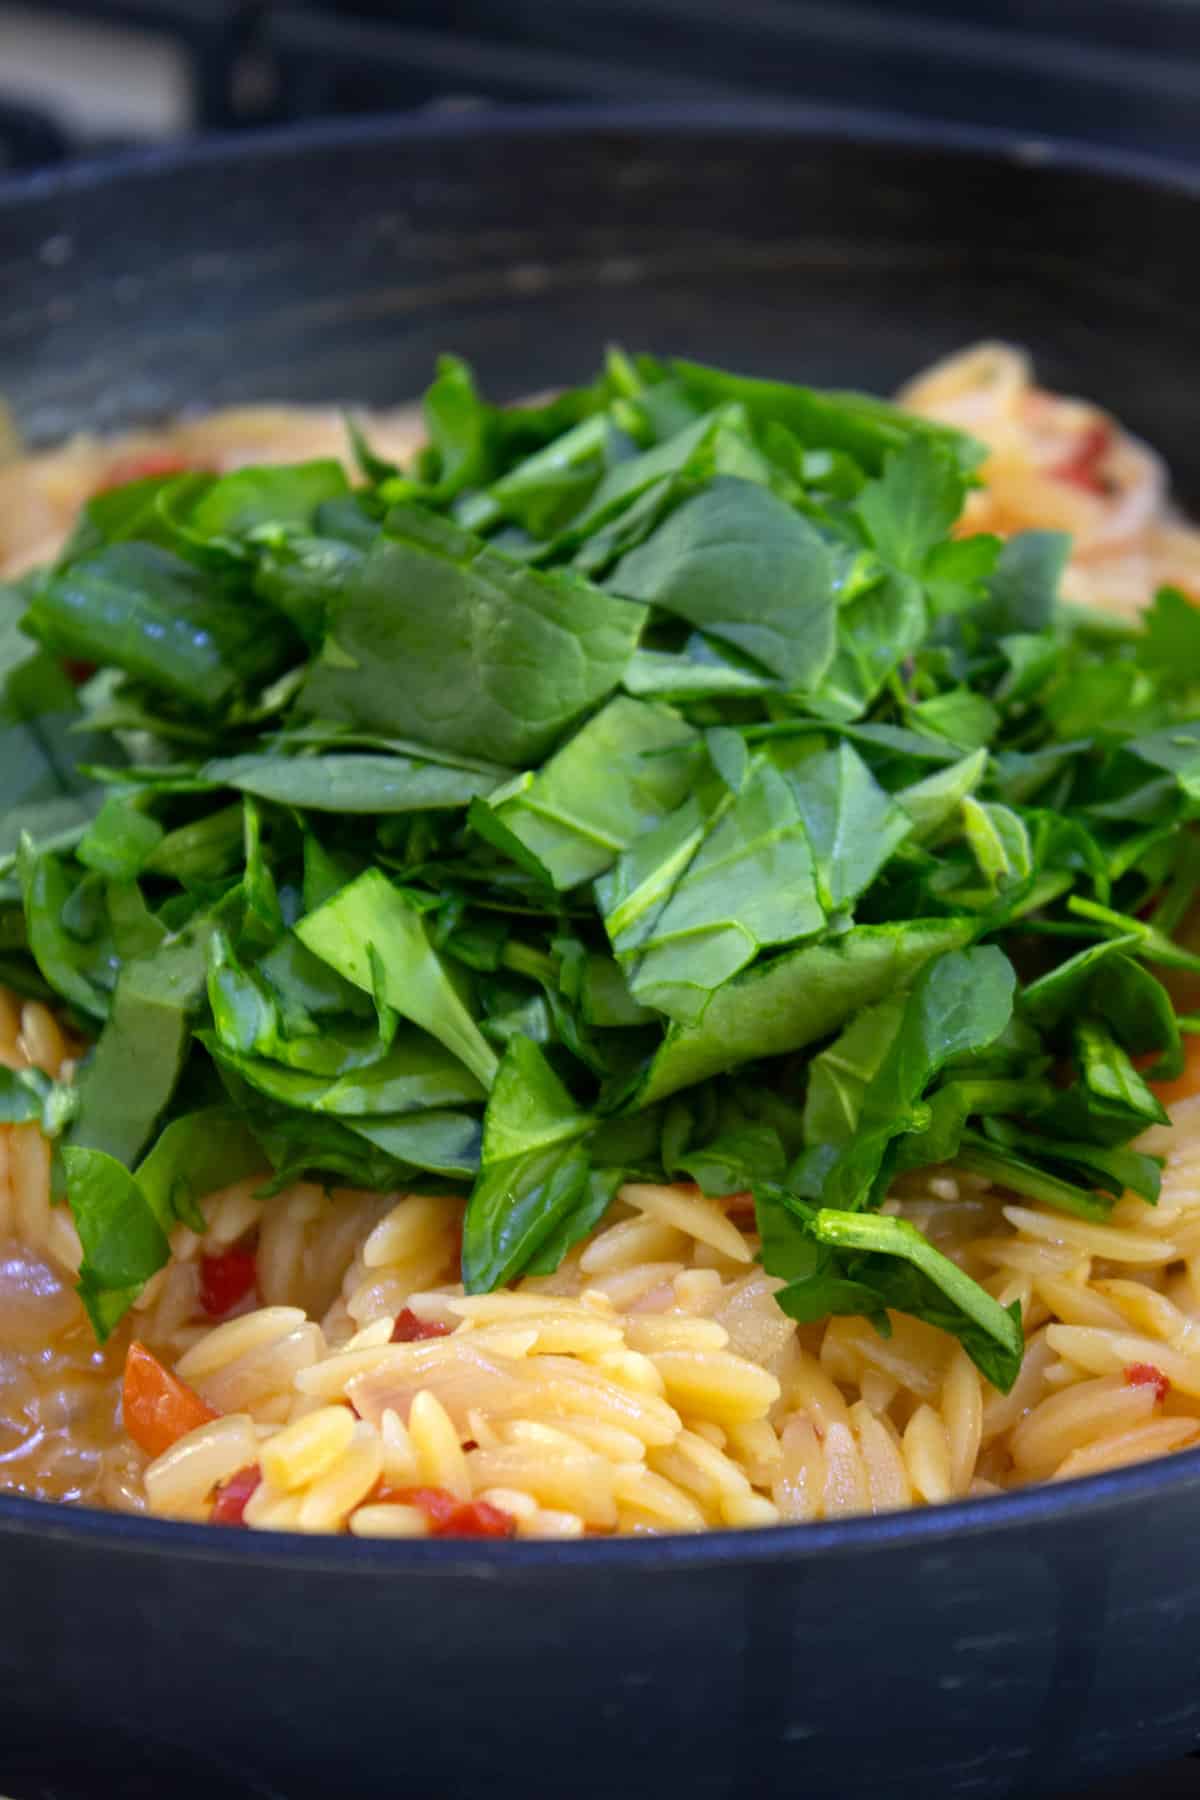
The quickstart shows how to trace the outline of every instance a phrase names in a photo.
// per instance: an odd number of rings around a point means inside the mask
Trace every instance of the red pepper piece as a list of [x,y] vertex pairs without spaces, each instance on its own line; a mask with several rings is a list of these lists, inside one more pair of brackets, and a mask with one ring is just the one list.
[[452,1519],[462,1503],[450,1492],[442,1488],[421,1486],[396,1489],[385,1485],[377,1491],[375,1498],[378,1503],[394,1503],[412,1506],[425,1513],[433,1535],[439,1535]]
[[254,1246],[234,1246],[227,1251],[202,1257],[200,1265],[199,1296],[201,1307],[210,1317],[219,1318],[225,1315],[255,1288],[256,1280],[256,1258]]
[[396,1318],[390,1340],[395,1343],[404,1343],[449,1335],[452,1328],[444,1323],[424,1320],[406,1306]]
[[514,1537],[516,1529],[516,1521],[501,1509],[486,1501],[461,1502],[445,1489],[434,1487],[419,1487],[396,1489],[384,1486],[375,1495],[376,1502],[404,1504],[415,1507],[426,1514],[432,1536],[484,1539],[504,1539]]
[[730,1221],[745,1230],[753,1230],[756,1219],[754,1196],[750,1190],[733,1194],[727,1197],[725,1202],[726,1214]]
[[1156,1391],[1156,1402],[1162,1404],[1170,1390],[1171,1382],[1158,1367],[1149,1363],[1134,1363],[1124,1369],[1124,1379],[1127,1384],[1133,1386],[1153,1386]]
[[181,1437],[219,1416],[193,1389],[181,1381],[142,1344],[134,1339],[127,1350],[122,1391],[122,1406],[125,1428],[129,1435],[150,1458],[158,1458]]
[[512,1516],[485,1500],[476,1500],[459,1507],[449,1528],[437,1535],[481,1539],[507,1539],[515,1536],[516,1523]]
[[107,469],[94,490],[98,493],[107,492],[138,480],[182,473],[197,466],[177,452],[158,450],[116,459]]
[[261,1471],[258,1464],[252,1464],[238,1471],[218,1487],[211,1515],[211,1522],[231,1526],[245,1526],[244,1514],[247,1503],[262,1481]]
[[1052,476],[1098,494],[1109,491],[1098,469],[1099,463],[1110,447],[1112,438],[1111,426],[1099,421],[1085,430],[1071,454],[1062,462],[1051,469]]

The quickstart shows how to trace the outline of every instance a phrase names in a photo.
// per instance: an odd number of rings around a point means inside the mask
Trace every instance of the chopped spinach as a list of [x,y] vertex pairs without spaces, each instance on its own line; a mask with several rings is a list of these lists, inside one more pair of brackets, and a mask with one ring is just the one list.
[[[207,1190],[257,1174],[271,1192],[300,1175],[390,1189],[415,1180],[464,1195],[463,1277],[469,1292],[554,1269],[632,1175],[754,1195],[764,1259],[793,1318],[908,1312],[954,1334],[995,1386],[1011,1386],[1021,1357],[1021,1323],[881,1203],[896,1175],[946,1161],[1066,1211],[1101,1219],[1125,1190],[1155,1200],[1159,1168],[1132,1140],[1165,1116],[1153,1086],[1185,1063],[1171,983],[1200,969],[1183,927],[1200,901],[1200,627],[1192,604],[1166,589],[1141,627],[1111,624],[1058,602],[1068,542],[1056,533],[954,536],[981,447],[878,401],[614,351],[595,380],[534,407],[493,406],[464,362],[443,357],[424,402],[429,444],[403,470],[381,460],[353,425],[354,485],[335,462],[144,478],[90,500],[59,561],[0,594],[0,744],[10,778],[0,836],[0,978],[21,992],[56,999],[91,1045],[72,1084],[0,1070],[0,1116],[56,1136],[84,1254],[80,1290],[103,1337],[168,1255],[168,1233]],[[60,659],[99,665],[77,692]]]

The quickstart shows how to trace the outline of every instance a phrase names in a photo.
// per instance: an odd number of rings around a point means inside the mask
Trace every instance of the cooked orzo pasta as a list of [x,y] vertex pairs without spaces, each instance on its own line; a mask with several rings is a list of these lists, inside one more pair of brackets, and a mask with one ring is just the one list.
[[[919,378],[904,403],[986,441],[980,487],[967,442],[855,400],[614,357],[603,383],[535,409],[495,412],[448,361],[426,405],[432,443],[402,475],[382,458],[412,451],[412,421],[371,422],[357,490],[326,460],[331,422],[282,412],[222,416],[127,446],[81,445],[0,473],[0,535],[28,632],[7,662],[11,742],[66,709],[92,734],[96,788],[52,762],[12,804],[4,934],[0,1040],[0,1489],[201,1521],[380,1537],[565,1537],[794,1522],[970,1497],[1087,1473],[1200,1444],[1200,1078],[1196,1029],[1200,653],[1197,535],[1169,517],[1157,463],[1093,408],[1038,392],[1019,353],[987,345]],[[1006,536],[1045,525],[1077,533],[1063,592],[1124,613],[1172,582],[1144,634],[1054,616],[1057,540]],[[217,656],[168,642],[177,621],[209,630]],[[225,609],[262,607],[256,643]],[[98,493],[64,552],[57,543],[81,503]],[[569,669],[554,662],[584,608]]]

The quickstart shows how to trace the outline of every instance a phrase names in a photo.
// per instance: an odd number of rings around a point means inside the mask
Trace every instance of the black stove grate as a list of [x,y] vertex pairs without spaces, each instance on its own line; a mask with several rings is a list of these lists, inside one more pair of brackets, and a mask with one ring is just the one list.
[[[1002,126],[1031,136],[1067,136],[1200,162],[1200,0],[971,0],[777,0],[581,0],[361,0],[36,0],[40,17],[130,28],[168,41],[184,55],[191,92],[191,117],[199,130],[242,128],[285,120],[441,106],[755,98],[879,109],[952,122]],[[60,122],[8,91],[0,68],[0,168],[36,166],[93,145],[73,144]]]
[[66,158],[71,148],[67,134],[51,119],[34,107],[0,98],[0,173],[58,163]]

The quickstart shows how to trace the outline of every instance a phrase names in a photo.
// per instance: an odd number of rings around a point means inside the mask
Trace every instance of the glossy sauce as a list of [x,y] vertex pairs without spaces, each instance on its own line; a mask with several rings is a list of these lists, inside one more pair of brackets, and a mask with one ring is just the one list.
[[135,1503],[133,1482],[139,1462],[122,1437],[119,1410],[120,1382],[126,1335],[118,1332],[105,1348],[98,1347],[68,1275],[46,1256],[30,1251],[11,1238],[0,1242],[0,1491],[51,1499],[88,1501],[125,1507]]

